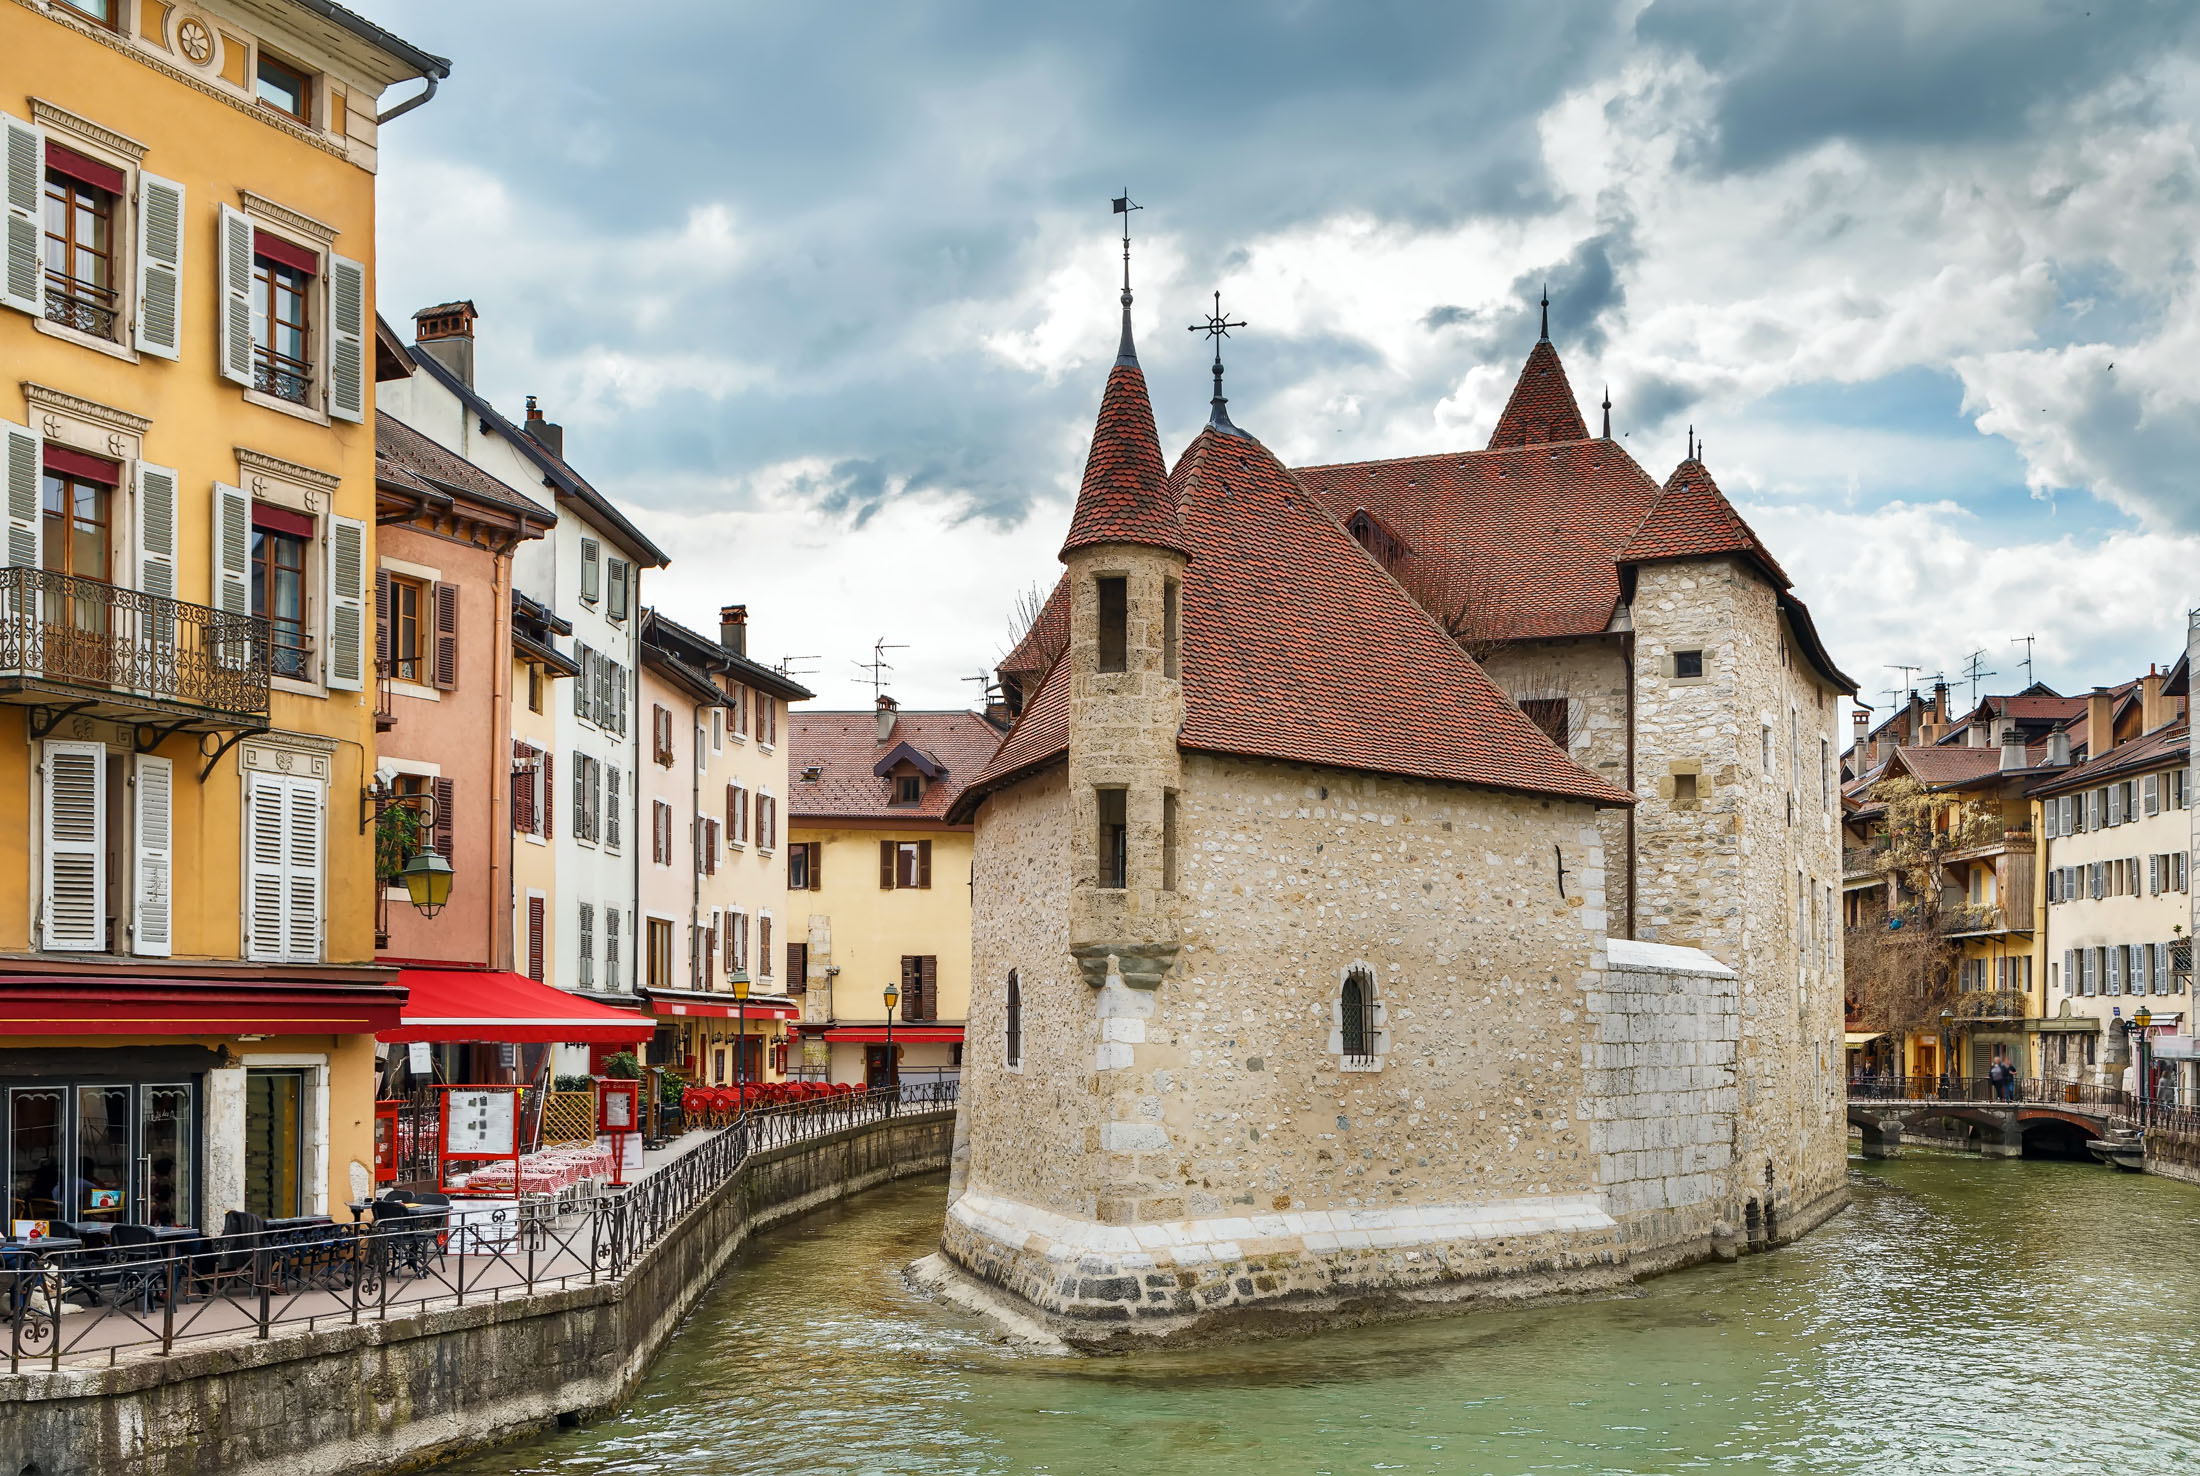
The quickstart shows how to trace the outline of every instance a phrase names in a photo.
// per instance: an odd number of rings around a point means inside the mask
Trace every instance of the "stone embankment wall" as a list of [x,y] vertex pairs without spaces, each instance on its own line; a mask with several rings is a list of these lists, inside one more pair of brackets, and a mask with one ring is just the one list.
[[610,1409],[623,1399],[728,1258],[751,1234],[887,1180],[946,1168],[952,1136],[952,1113],[942,1109],[844,1131],[758,1154],[615,1282],[262,1341],[228,1342],[103,1369],[0,1375],[0,1471],[53,1476],[327,1476],[401,1469]]

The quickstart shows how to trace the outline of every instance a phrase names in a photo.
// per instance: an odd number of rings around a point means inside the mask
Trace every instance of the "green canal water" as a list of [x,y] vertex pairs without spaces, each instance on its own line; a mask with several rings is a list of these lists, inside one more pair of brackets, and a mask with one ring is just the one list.
[[1889,1163],[1852,1163],[1853,1206],[1802,1243],[1776,1254],[1678,1272],[1613,1299],[1467,1315],[1200,1352],[1078,1361],[1008,1352],[977,1322],[907,1291],[898,1270],[934,1247],[944,1187],[939,1178],[884,1189],[753,1242],[717,1284],[621,1415],[453,1464],[451,1472],[588,1476],[634,1473],[1287,1473],[2032,1473],[2200,1472],[2200,1188],[2073,1163],[2005,1162],[1920,1154]]

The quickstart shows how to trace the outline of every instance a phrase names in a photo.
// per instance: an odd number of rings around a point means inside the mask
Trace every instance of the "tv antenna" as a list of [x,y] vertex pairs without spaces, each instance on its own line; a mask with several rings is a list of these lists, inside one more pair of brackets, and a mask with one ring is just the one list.
[[788,655],[781,658],[774,669],[782,675],[790,678],[814,674],[816,668],[810,667],[797,670],[795,664],[799,662],[813,662],[821,659],[817,654],[809,655]]
[[998,697],[999,689],[992,675],[981,669],[976,675],[963,677],[960,681],[978,684],[981,698],[981,706],[990,706]]
[[874,701],[883,694],[886,683],[886,674],[895,668],[885,659],[884,652],[891,649],[907,649],[906,644],[888,644],[882,635],[874,644],[872,659],[868,661],[857,661],[853,663],[858,671],[866,674],[858,680],[868,680],[872,688]]
[[1922,665],[1893,663],[1884,665],[1884,669],[1900,673],[1902,677],[1901,690],[1891,694],[1898,698],[1905,693],[1913,693],[1916,689],[1915,674],[1923,670]]
[[2034,683],[2032,650],[2036,637],[2029,634],[2023,637],[2011,638],[2010,644],[2022,644],[2026,650],[2021,662],[2024,671],[2027,688]]
[[1976,708],[1979,682],[1985,677],[1999,674],[1993,670],[1983,668],[1983,650],[1976,650],[1967,657],[1966,667],[1962,676],[1969,681],[1971,691],[1970,706]]

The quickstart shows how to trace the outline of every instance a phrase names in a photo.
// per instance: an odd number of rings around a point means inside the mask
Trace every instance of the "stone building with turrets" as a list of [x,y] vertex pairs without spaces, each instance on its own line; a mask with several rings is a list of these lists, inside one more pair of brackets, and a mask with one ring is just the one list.
[[[1088,1347],[1407,1310],[1424,1303],[1590,1287],[1801,1233],[1843,1203],[1839,957],[1822,884],[1837,882],[1838,831],[1812,825],[1809,754],[1847,683],[1823,658],[1778,568],[1692,455],[1661,489],[1606,437],[1588,440],[1546,337],[1488,453],[1293,474],[1228,417],[1219,374],[1209,423],[1168,470],[1132,342],[1126,290],[1124,322],[1053,597],[1002,673],[1016,720],[951,817],[974,823],[973,995],[941,1274]],[[1468,481],[1519,494],[1498,510],[1454,495]]]

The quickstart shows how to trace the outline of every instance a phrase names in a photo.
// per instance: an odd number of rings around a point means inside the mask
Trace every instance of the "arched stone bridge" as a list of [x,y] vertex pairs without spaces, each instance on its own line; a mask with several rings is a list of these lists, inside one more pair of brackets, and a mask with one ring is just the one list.
[[2073,1132],[2085,1142],[2106,1137],[2114,1109],[2109,1106],[2079,1103],[1943,1099],[1911,1099],[1849,1096],[1846,1121],[1860,1130],[1864,1158],[1888,1158],[1898,1150],[1904,1133],[1946,1132],[1943,1124],[1957,1123],[1975,1131],[1979,1151],[1988,1156],[2017,1157],[2022,1155],[2027,1136],[2049,1133],[2066,1138]]

